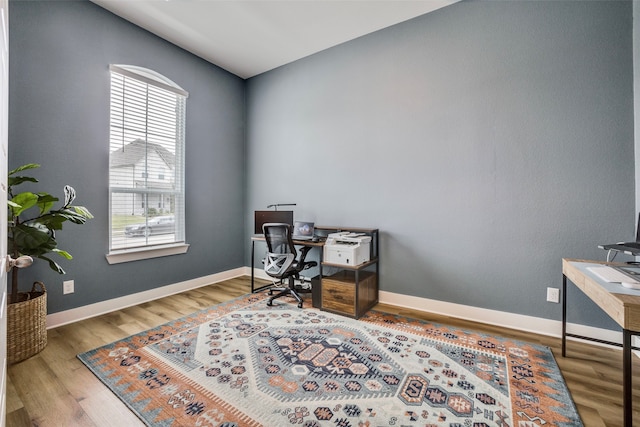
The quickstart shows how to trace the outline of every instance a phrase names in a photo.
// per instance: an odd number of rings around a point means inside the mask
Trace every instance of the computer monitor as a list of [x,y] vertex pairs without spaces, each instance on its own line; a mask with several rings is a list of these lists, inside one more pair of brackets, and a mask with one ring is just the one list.
[[262,228],[263,224],[268,223],[286,223],[293,226],[293,211],[255,211],[254,225],[255,229],[254,234],[262,234],[263,232]]
[[299,240],[311,240],[314,236],[314,222],[302,221],[295,221],[293,228],[292,238]]

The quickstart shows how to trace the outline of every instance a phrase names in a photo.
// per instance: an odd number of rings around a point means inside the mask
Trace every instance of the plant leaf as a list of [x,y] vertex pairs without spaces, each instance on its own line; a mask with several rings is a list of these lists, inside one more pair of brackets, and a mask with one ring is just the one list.
[[40,210],[40,215],[47,213],[54,205],[59,199],[47,193],[38,193],[38,199],[37,203]]
[[24,182],[32,182],[36,183],[39,182],[36,178],[32,177],[24,176],[17,176],[13,177],[8,177],[8,186],[11,187],[18,185]]
[[46,227],[38,223],[30,224],[24,223],[12,228],[11,241],[19,248],[22,255],[38,256],[52,251],[57,248],[57,243],[49,231]]
[[70,260],[73,259],[73,256],[68,252],[64,250],[59,249],[55,248],[57,249],[53,249],[52,252],[56,253],[64,257],[65,258]]
[[51,258],[44,256],[38,256],[38,258],[44,260],[48,262],[51,269],[59,273],[60,274],[65,274],[65,272],[63,268],[53,260]]
[[40,167],[40,164],[33,163],[29,163],[21,166],[15,169],[14,169],[8,173],[9,176],[13,175],[18,172],[20,172],[24,170],[26,170],[38,168]]
[[10,207],[14,217],[19,215],[26,210],[36,205],[38,201],[38,195],[30,192],[24,192],[18,194],[11,199],[13,203]]
[[61,215],[57,215],[57,211],[51,211],[50,213],[41,217],[37,218],[37,223],[40,224],[50,230],[62,230],[62,224],[68,219]]
[[70,209],[62,209],[58,210],[50,211],[49,213],[38,218],[37,221],[38,222],[53,230],[58,230],[62,229],[62,225],[65,221],[69,221],[76,224],[84,224],[89,217]]
[[82,216],[88,219],[94,218],[94,217],[90,212],[88,209],[83,206],[69,206],[69,208],[73,208],[73,209],[77,214]]
[[65,185],[64,190],[65,198],[64,207],[69,207],[76,197],[76,192],[74,188],[68,185]]
[[38,182],[37,178],[25,176],[12,176],[15,174],[22,171],[27,170],[38,168],[41,165],[33,163],[29,163],[12,170],[8,174],[8,181],[9,193],[11,193],[12,186],[18,185],[24,182]]

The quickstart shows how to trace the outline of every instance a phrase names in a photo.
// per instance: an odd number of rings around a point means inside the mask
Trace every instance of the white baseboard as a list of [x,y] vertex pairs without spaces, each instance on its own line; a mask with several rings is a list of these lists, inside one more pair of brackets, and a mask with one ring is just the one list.
[[[555,337],[561,337],[562,327],[561,321],[547,319],[463,305],[384,291],[379,291],[379,302],[400,307],[407,308],[488,324]],[[47,329],[53,328],[164,297],[244,275],[251,275],[251,267],[241,267],[235,269],[178,283],[77,308],[47,315]],[[622,344],[622,332],[569,323],[567,327],[567,332]],[[255,278],[270,280],[262,269],[254,269]],[[638,336],[634,345],[638,346]]]
[[[254,269],[254,272],[255,278],[267,280],[271,281],[272,279],[265,273],[263,269]],[[249,267],[245,267],[245,274],[250,277],[251,272],[251,268]]]
[[246,275],[246,268],[241,267],[223,272],[186,281],[153,289],[76,308],[47,315],[47,329],[53,328],[111,312],[157,299],[233,278]]
[[[402,295],[384,291],[379,291],[379,302],[395,306],[423,311],[456,318],[508,328],[548,336],[561,338],[562,334],[562,321],[553,320],[469,306],[412,296]],[[622,344],[623,337],[621,332],[571,323],[567,323],[567,332],[569,333]]]

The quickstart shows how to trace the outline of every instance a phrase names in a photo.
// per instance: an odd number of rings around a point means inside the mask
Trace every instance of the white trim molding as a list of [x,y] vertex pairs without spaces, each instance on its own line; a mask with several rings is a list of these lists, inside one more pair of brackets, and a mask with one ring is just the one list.
[[[562,321],[553,320],[530,316],[487,309],[430,299],[393,293],[385,291],[379,291],[379,303],[406,308],[487,324],[548,336],[560,338],[562,334]],[[622,332],[576,324],[568,323],[566,332],[612,342],[622,344]],[[589,343],[598,344],[593,342]]]
[[180,243],[178,244],[173,244],[154,246],[128,250],[113,251],[105,256],[109,264],[115,264],[154,258],[187,253],[190,244]]
[[47,329],[54,328],[111,312],[190,290],[237,277],[246,275],[244,267],[235,269],[165,286],[146,291],[112,299],[76,308],[47,315]]

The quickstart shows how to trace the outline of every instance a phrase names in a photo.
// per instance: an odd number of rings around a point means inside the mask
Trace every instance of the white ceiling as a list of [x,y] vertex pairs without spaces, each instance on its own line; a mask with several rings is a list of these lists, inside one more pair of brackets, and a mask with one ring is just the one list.
[[92,2],[182,48],[243,78],[248,78],[344,42],[432,11],[453,3],[459,0],[91,0]]

